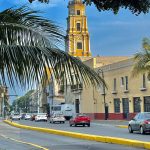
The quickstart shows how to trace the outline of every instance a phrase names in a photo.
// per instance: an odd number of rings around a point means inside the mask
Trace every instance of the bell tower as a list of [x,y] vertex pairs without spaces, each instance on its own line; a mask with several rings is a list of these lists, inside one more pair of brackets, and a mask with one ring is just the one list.
[[83,0],[71,0],[68,5],[68,10],[67,27],[66,45],[66,52],[67,52],[71,55],[75,57],[86,57],[91,56],[90,47],[90,40],[88,31],[87,18],[85,14],[85,6],[82,1]]

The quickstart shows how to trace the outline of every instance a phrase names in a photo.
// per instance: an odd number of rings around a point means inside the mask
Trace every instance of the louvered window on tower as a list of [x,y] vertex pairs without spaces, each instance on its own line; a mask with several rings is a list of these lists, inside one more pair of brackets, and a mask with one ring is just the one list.
[[80,10],[77,10],[77,15],[80,15]]
[[77,42],[77,49],[82,49],[82,43],[81,42]]
[[80,31],[80,27],[81,29],[80,24],[81,23],[77,23],[76,25],[77,27],[77,31]]

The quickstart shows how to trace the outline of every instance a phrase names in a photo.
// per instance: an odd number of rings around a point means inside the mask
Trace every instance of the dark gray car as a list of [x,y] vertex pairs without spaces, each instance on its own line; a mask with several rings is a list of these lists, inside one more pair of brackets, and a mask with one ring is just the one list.
[[142,113],[138,113],[130,122],[129,120],[129,124],[128,127],[129,133],[133,133],[133,131],[140,131],[141,134],[144,134],[146,132],[150,132],[150,112],[140,112]]

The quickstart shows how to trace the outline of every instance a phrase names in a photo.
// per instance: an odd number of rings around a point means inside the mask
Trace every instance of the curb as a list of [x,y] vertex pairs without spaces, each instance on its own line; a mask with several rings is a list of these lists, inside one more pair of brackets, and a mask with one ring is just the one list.
[[128,126],[126,125],[116,125],[116,127],[123,128],[128,128]]
[[12,126],[16,126],[15,127],[24,129],[36,131],[52,134],[60,135],[69,137],[82,139],[94,141],[106,143],[117,144],[124,145],[128,146],[137,147],[148,149],[150,150],[150,142],[145,142],[136,140],[132,140],[128,139],[120,138],[105,136],[101,136],[85,134],[72,132],[65,131],[59,130],[57,130],[45,128],[34,127],[23,125],[16,123],[6,120],[4,120],[4,122]]

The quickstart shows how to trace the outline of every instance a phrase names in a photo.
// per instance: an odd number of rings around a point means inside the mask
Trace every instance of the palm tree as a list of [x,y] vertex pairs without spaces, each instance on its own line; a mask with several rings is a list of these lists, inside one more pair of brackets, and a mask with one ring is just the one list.
[[7,80],[9,81],[10,85],[14,87],[14,83],[16,82],[22,86],[27,85],[31,85],[34,83],[39,83],[44,75],[48,78],[50,71],[54,74],[56,81],[62,81],[67,83],[74,84],[74,79],[72,78],[72,74],[75,74],[76,83],[83,82],[87,84],[90,83],[94,85],[98,84],[104,81],[99,77],[97,73],[85,65],[79,60],[62,51],[58,48],[64,41],[65,37],[60,27],[57,26],[51,21],[41,17],[41,16],[37,15],[38,11],[34,11],[25,6],[19,8],[10,8],[0,12],[0,73],[0,78],[5,85]]
[[150,40],[146,38],[144,38],[143,41],[143,48],[142,52],[140,52],[136,54],[135,54],[134,58],[135,62],[132,73],[133,76],[139,75],[138,74],[147,72],[148,74],[148,78],[150,78]]

